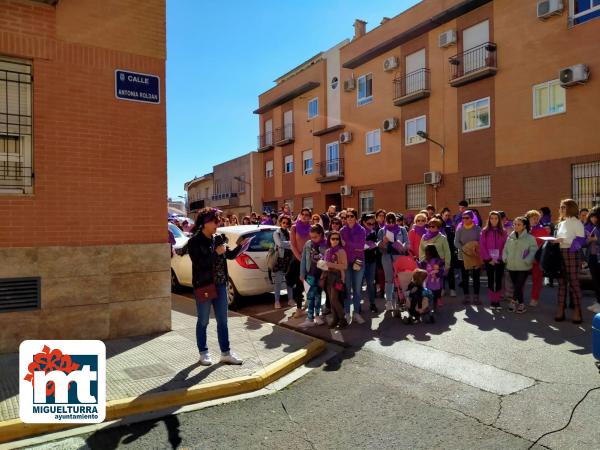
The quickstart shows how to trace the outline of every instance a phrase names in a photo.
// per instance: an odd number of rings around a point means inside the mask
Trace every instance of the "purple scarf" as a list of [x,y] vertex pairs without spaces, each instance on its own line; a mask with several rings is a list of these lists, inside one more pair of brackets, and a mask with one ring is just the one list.
[[337,260],[337,253],[342,247],[338,244],[337,246],[331,247],[327,250],[325,258],[326,262],[336,262]]
[[413,229],[416,233],[418,235],[421,237],[425,234],[427,230],[425,226],[423,226],[413,225]]
[[427,230],[425,234],[422,236],[422,240],[428,241],[434,238],[439,234],[440,234],[439,230],[434,232]]
[[383,227],[386,232],[389,231],[394,233],[394,237],[395,236],[400,232],[400,226],[396,223],[393,225],[389,225],[387,224]]
[[310,231],[311,226],[310,222],[305,223],[298,219],[295,223],[295,229],[297,234],[304,240],[308,239]]

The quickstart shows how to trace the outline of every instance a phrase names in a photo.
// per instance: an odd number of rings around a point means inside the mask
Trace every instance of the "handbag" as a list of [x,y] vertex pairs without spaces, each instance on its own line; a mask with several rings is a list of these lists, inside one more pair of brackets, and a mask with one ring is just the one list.
[[336,281],[334,284],[334,286],[335,290],[339,292],[343,292],[345,291],[345,287],[343,282],[341,281]]
[[204,286],[195,288],[194,291],[195,298],[201,303],[204,303],[217,298],[218,296],[216,286],[213,282],[211,284]]

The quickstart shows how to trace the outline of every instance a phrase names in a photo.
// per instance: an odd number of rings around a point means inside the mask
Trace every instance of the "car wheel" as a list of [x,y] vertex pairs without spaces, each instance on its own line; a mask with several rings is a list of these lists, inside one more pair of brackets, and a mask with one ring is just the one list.
[[229,309],[233,310],[237,310],[240,306],[240,301],[241,297],[231,279],[228,279],[227,288],[227,297],[228,305]]
[[179,282],[177,277],[173,269],[171,269],[171,292],[174,293],[180,293],[182,290],[182,286]]

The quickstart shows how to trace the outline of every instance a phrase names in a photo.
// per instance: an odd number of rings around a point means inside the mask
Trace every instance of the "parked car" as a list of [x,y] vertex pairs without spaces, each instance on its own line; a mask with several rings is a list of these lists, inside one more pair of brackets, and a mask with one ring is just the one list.
[[[273,292],[273,284],[269,278],[266,258],[269,249],[274,247],[273,234],[277,227],[265,225],[242,225],[237,226],[217,228],[217,233],[221,233],[227,236],[230,247],[235,247],[236,243],[246,238],[252,237],[249,247],[245,252],[240,253],[236,259],[227,261],[229,277],[228,290],[228,301],[230,309],[237,309],[243,302],[243,297],[252,296]],[[191,261],[185,247],[187,239],[184,235],[185,241],[181,240],[174,246],[175,254],[171,260],[171,268],[172,290],[177,291],[182,286],[192,287],[192,272]]]
[[185,233],[174,224],[172,223],[168,223],[168,228],[172,233],[174,236],[176,243],[173,248],[180,248],[184,246],[187,242],[189,238]]

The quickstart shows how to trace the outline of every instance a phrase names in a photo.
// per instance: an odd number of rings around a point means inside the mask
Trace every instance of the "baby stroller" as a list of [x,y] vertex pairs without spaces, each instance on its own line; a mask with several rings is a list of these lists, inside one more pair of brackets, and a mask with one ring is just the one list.
[[397,257],[393,265],[394,275],[394,282],[395,294],[398,300],[399,308],[397,317],[401,317],[403,311],[407,311],[408,307],[405,294],[408,290],[408,286],[412,278],[414,270],[418,267],[416,260],[411,256],[402,255]]

